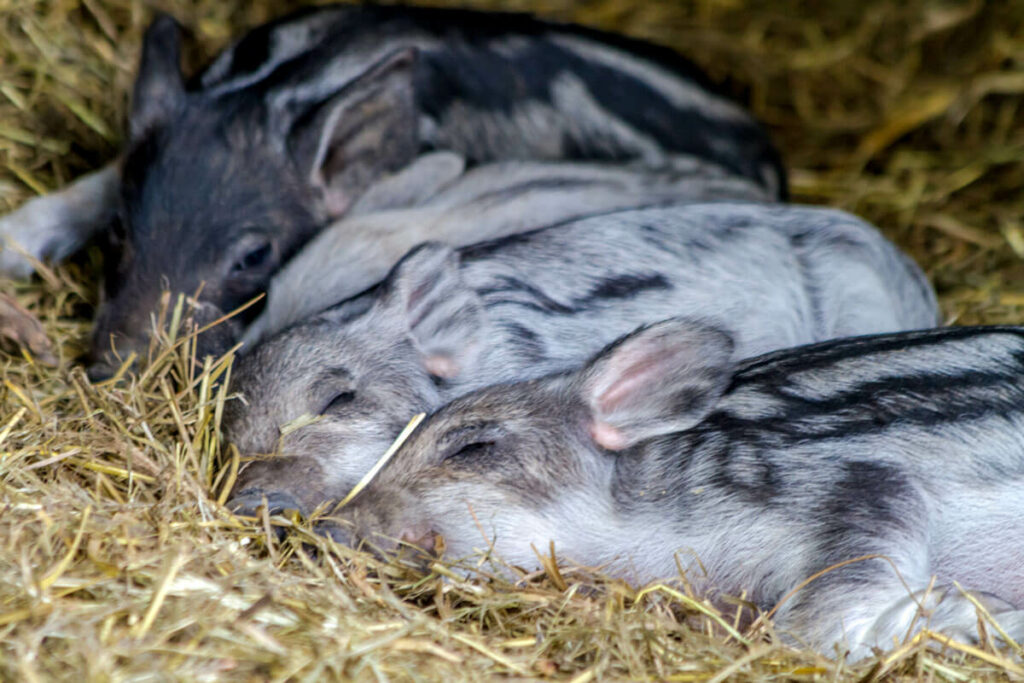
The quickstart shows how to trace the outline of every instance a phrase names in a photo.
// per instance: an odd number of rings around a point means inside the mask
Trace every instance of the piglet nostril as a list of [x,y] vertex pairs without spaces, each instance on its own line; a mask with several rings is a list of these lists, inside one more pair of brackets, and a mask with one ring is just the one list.
[[428,531],[424,533],[419,533],[415,531],[407,531],[400,536],[400,540],[405,543],[421,550],[427,553],[435,553],[437,549],[437,535],[432,531]]
[[89,380],[94,383],[103,381],[109,379],[115,375],[115,368],[104,361],[99,361],[89,366],[86,370],[86,374]]
[[[102,353],[93,353],[86,356],[86,362],[91,362],[86,369],[86,377],[94,383],[112,379],[131,357],[131,350],[124,348],[117,349],[124,357],[119,357],[110,352]],[[138,360],[132,360],[125,369],[129,370],[136,369],[138,365]]]
[[246,516],[256,516],[260,508],[265,504],[270,515],[283,513],[287,510],[296,510],[303,512],[302,507],[290,494],[280,491],[267,491],[257,488],[250,488],[234,493],[226,506],[236,514]]

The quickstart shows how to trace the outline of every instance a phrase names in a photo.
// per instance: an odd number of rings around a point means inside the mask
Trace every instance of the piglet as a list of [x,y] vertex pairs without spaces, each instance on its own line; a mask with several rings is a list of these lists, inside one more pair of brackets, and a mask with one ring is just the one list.
[[475,166],[464,172],[465,159],[448,151],[423,154],[402,171],[377,183],[356,204],[348,216],[326,228],[293,258],[271,281],[266,307],[241,338],[249,344],[348,298],[379,282],[406,252],[424,241],[438,241],[457,247],[621,209],[686,202],[737,201],[769,201],[773,198],[754,182],[689,157],[672,157],[655,169],[640,165],[575,162],[505,161]]
[[274,336],[241,358],[233,373],[233,388],[240,396],[225,412],[225,433],[247,455],[278,452],[286,456],[251,463],[240,475],[234,504],[241,509],[252,509],[266,496],[274,508],[293,507],[308,513],[322,502],[339,499],[371,466],[414,412],[433,409],[475,388],[575,368],[603,346],[640,325],[687,313],[716,321],[733,332],[738,357],[840,336],[935,326],[938,317],[934,295],[920,271],[871,226],[841,211],[775,205],[720,203],[670,206],[613,212],[455,250],[432,242],[408,253],[380,286]]
[[[419,153],[453,150],[475,164],[504,160],[632,162],[656,169],[672,156],[690,157],[751,183],[773,198],[785,197],[785,177],[777,152],[748,112],[715,91],[695,66],[669,49],[577,26],[550,23],[521,15],[435,8],[363,4],[307,8],[255,28],[224,49],[205,69],[187,79],[181,69],[178,25],[168,16],[158,16],[145,34],[123,155],[109,166],[0,218],[0,274],[24,275],[31,270],[31,257],[60,259],[100,231],[109,245],[103,291],[90,351],[92,379],[108,378],[132,351],[145,356],[152,329],[151,316],[166,289],[198,299],[197,323],[205,324],[237,312],[215,332],[198,336],[198,355],[221,354],[235,342],[259,309],[243,306],[261,294],[289,259],[331,222],[346,215],[379,180],[406,167]],[[380,236],[363,232],[360,242],[376,242]]]
[[835,645],[855,659],[895,644],[923,625],[959,638],[976,638],[976,598],[1018,643],[1024,633],[1024,380],[1024,328],[954,328],[843,339],[736,362],[742,342],[717,324],[691,319],[672,319],[643,328],[607,347],[578,371],[478,390],[434,412],[363,492],[338,514],[349,521],[332,529],[343,540],[393,549],[401,540],[430,548],[437,533],[444,537],[448,558],[463,558],[485,548],[508,565],[537,568],[536,552],[553,542],[558,556],[638,582],[681,578],[712,599],[742,593],[763,611],[776,607],[775,623],[786,639],[830,653]]

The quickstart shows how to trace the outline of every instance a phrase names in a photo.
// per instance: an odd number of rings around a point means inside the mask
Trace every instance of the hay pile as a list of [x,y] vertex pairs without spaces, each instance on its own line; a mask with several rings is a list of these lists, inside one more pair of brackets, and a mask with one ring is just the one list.
[[[37,314],[56,343],[60,366],[50,369],[17,354],[0,357],[0,678],[13,680],[162,678],[201,679],[477,679],[496,674],[581,681],[616,678],[688,681],[905,679],[994,680],[1024,677],[1021,659],[951,643],[942,654],[924,649],[926,637],[855,669],[734,632],[731,615],[707,615],[694,598],[659,588],[644,593],[564,567],[513,586],[442,581],[443,567],[426,576],[346,552],[298,528],[282,542],[266,540],[270,525],[297,526],[293,519],[263,519],[252,525],[232,517],[220,506],[238,462],[217,435],[225,393],[214,381],[230,370],[226,362],[210,366],[200,381],[184,384],[188,341],[174,327],[143,376],[91,386],[74,360],[84,349],[96,296],[98,255],[91,252],[30,282],[1,281],[0,289]],[[478,0],[472,6],[527,10],[647,37],[679,48],[733,88],[772,129],[791,169],[794,200],[846,208],[878,224],[928,270],[951,323],[1024,322],[1024,7],[1018,2],[940,2],[877,0],[849,3],[647,0]],[[101,164],[116,152],[147,6],[137,0],[0,0],[0,213]],[[199,59],[239,31],[297,4],[229,0],[159,2],[197,31]]]

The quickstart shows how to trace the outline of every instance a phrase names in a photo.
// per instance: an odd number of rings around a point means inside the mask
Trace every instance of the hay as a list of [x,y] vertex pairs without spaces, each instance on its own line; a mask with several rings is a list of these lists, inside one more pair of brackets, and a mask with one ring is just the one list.
[[[177,678],[186,679],[479,679],[497,674],[579,681],[613,678],[689,681],[760,680],[1002,680],[1024,676],[1020,661],[987,645],[972,649],[929,633],[855,669],[735,631],[735,614],[719,614],[693,596],[663,585],[644,592],[576,568],[552,566],[517,583],[468,583],[436,563],[425,574],[347,551],[311,534],[304,522],[282,516],[249,522],[230,516],[221,504],[239,463],[217,436],[229,359],[209,365],[201,378],[188,380],[189,342],[181,328],[165,336],[145,374],[95,386],[73,362],[84,349],[95,300],[99,255],[90,252],[77,262],[52,268],[30,282],[3,282],[0,289],[40,317],[55,346],[57,369],[18,355],[0,357],[0,678],[13,680]],[[842,207],[874,221],[923,265],[938,287],[947,318],[958,323],[1024,322],[1024,97],[1024,7],[1012,2],[903,2],[817,3],[774,1],[479,0],[473,6],[529,10],[647,37],[677,47],[731,86],[769,124],[791,167],[794,200]],[[97,166],[115,154],[147,8],[139,0],[0,0],[0,212]],[[223,0],[160,2],[198,32],[198,60],[241,29],[298,4]],[[276,524],[292,531],[281,541],[268,529]]]

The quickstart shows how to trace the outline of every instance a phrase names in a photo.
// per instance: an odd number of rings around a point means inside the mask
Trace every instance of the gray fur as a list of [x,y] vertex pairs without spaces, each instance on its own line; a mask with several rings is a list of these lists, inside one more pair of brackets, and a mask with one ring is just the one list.
[[34,261],[48,261],[59,262],[71,255],[110,222],[116,212],[120,175],[119,160],[79,178],[57,193],[31,199],[13,212],[0,217],[0,275],[17,278],[28,278],[34,270]]
[[[227,433],[247,455],[279,451],[288,456],[252,464],[241,475],[239,489],[293,496],[305,511],[343,495],[379,456],[413,413],[433,408],[478,387],[574,368],[603,345],[642,324],[681,314],[701,315],[733,331],[738,357],[839,336],[935,326],[937,315],[935,299],[921,273],[872,227],[840,211],[772,205],[723,203],[673,206],[613,212],[457,250],[437,244],[424,245],[404,257],[381,286],[266,340],[238,362],[232,380],[245,401],[233,402],[224,422]],[[287,425],[303,416],[317,416],[315,423],[294,429]]]
[[[718,167],[741,181],[739,199],[749,199],[749,185],[771,198],[785,197],[784,172],[767,136],[742,108],[712,91],[696,68],[667,49],[574,26],[548,23],[517,15],[414,7],[340,6],[309,9],[257,28],[229,47],[201,74],[187,82],[180,72],[177,23],[159,16],[145,34],[124,159],[103,172],[104,182],[83,182],[29,204],[0,221],[0,272],[25,274],[31,265],[10,247],[18,242],[32,258],[62,257],[119,216],[111,235],[105,286],[90,353],[93,378],[108,376],[128,353],[147,349],[151,315],[165,289],[199,296],[207,310],[226,315],[263,294],[280,268],[325,226],[351,211],[382,177],[399,171],[425,151],[452,150],[474,165],[499,160],[573,161],[640,164],[655,170],[685,158]],[[240,312],[231,328],[199,337],[199,355],[222,353],[257,312],[253,307]]]
[[[347,217],[326,228],[276,275],[269,288],[267,305],[260,317],[252,323],[243,338],[248,344],[358,293],[382,279],[394,263],[413,246],[429,240],[460,246],[544,227],[611,210],[670,202],[732,200],[769,201],[770,197],[761,187],[713,165],[682,157],[653,170],[639,166],[590,163],[505,161],[476,166],[458,178],[455,174],[464,167],[451,152],[425,154],[394,177],[379,182]],[[412,188],[433,189],[412,197]]]
[[[743,594],[763,611],[778,606],[775,622],[784,638],[830,653],[835,645],[859,659],[876,647],[889,648],[924,625],[960,638],[976,638],[977,611],[956,583],[979,599],[1018,643],[1024,638],[1024,487],[1024,328],[954,328],[840,340],[779,352],[740,363],[725,360],[731,334],[705,321],[674,319],[642,329],[607,348],[581,370],[518,384],[490,387],[460,398],[431,415],[371,484],[340,514],[352,525],[333,528],[337,537],[393,549],[399,539],[431,547],[434,532],[444,537],[449,558],[465,557],[483,548],[513,566],[537,567],[534,548],[545,549],[552,540],[560,557],[640,582],[679,578],[677,565],[696,591],[713,597]],[[790,596],[803,581],[820,572],[824,574]]]

